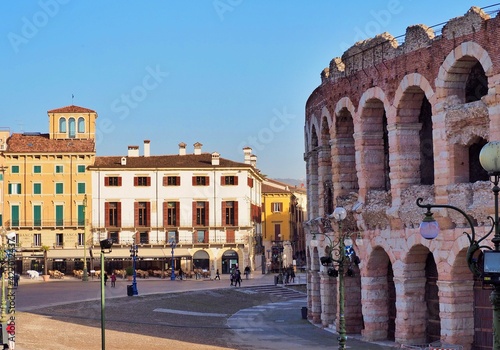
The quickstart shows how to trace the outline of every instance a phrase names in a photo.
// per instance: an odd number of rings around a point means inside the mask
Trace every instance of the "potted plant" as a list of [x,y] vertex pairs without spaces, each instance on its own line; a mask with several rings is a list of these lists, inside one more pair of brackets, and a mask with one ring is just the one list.
[[48,281],[50,277],[50,276],[48,273],[48,260],[47,255],[48,257],[48,252],[50,249],[50,247],[45,245],[44,244],[41,248],[41,249],[43,252],[44,270],[42,277],[44,281]]
[[133,273],[134,271],[133,272],[133,267],[131,266],[127,266],[125,270],[126,270],[127,280],[130,281],[132,280]]

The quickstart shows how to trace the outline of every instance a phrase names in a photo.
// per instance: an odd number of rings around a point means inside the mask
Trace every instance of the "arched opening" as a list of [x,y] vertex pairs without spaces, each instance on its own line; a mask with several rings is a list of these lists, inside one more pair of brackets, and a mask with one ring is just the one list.
[[309,187],[310,185],[310,191],[308,191],[308,197],[310,194],[311,198],[316,198],[316,200],[311,200],[307,202],[310,207],[308,211],[310,213],[319,213],[319,208],[317,198],[319,198],[318,183],[318,139],[315,127],[312,127],[311,144],[310,155],[308,161],[308,168],[310,176],[307,177],[310,179]]
[[418,119],[418,122],[422,125],[419,133],[420,147],[420,164],[419,168],[420,176],[420,184],[425,185],[434,185],[434,162],[433,147],[432,124],[432,107],[426,96],[422,94],[422,102]]
[[469,146],[468,158],[469,160],[469,182],[473,183],[477,181],[488,181],[489,177],[487,172],[481,165],[479,161],[479,154],[484,145],[488,142],[482,138],[478,138],[478,140]]
[[477,101],[479,100],[488,93],[488,81],[483,68],[480,62],[476,62],[470,69],[466,82],[465,87],[465,102],[467,103]]
[[331,146],[330,143],[330,135],[328,122],[326,117],[323,117],[321,127],[321,145],[319,157],[319,161],[322,167],[321,171],[323,188],[323,202],[324,214],[332,214],[334,207],[334,198],[332,176]]
[[68,122],[69,130],[69,138],[75,138],[76,136],[76,123],[74,118],[70,118]]
[[334,185],[338,185],[338,190],[336,187],[337,196],[346,195],[353,191],[357,191],[359,187],[356,168],[355,153],[354,130],[354,125],[352,116],[347,108],[342,108],[335,118],[335,136],[332,147],[333,149],[333,165],[334,163],[333,175]]
[[81,116],[78,120],[78,133],[84,133],[85,131],[85,119],[82,117]]
[[59,118],[59,132],[61,133],[65,133],[67,132],[66,125],[66,119],[64,117],[60,117],[62,118]]
[[238,263],[238,254],[236,251],[232,250],[227,250],[229,251],[224,252],[222,258],[222,274],[228,274],[230,273],[232,268],[236,266]]
[[195,252],[193,256],[193,268],[208,270],[209,270],[210,264],[210,260],[209,255],[206,251],[202,250],[198,250],[200,251]]
[[430,251],[427,256],[425,270],[426,283],[425,288],[425,297],[427,308],[426,340],[429,343],[441,340],[441,321],[439,313],[439,301],[437,281],[438,279],[438,272],[433,255]]

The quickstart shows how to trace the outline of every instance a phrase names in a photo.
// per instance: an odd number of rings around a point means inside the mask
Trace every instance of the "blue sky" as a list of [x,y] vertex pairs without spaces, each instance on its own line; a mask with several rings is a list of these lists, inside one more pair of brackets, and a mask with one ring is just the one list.
[[194,143],[201,142],[205,152],[219,152],[221,157],[243,162],[242,148],[249,145],[258,158],[258,168],[271,178],[305,178],[304,145],[304,109],[307,98],[320,83],[320,74],[333,57],[338,57],[355,42],[386,31],[395,36],[404,34],[407,26],[422,23],[431,26],[462,15],[472,6],[485,7],[495,2],[388,0],[359,1],[305,0],[259,0],[141,1],[51,0],[29,1],[8,0],[0,2],[0,78],[3,88],[0,97],[0,127],[8,127],[13,132],[34,131],[47,132],[48,124],[46,111],[73,104],[93,109],[98,113],[97,155],[126,155],[128,145],[142,145],[145,139],[151,140],[151,155],[176,154],[179,142],[185,142],[192,153]]

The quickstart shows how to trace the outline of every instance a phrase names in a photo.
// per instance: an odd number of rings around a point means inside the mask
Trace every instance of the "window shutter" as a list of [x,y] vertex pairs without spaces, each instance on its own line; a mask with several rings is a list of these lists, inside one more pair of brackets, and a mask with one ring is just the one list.
[[204,178],[206,179],[205,184],[207,186],[211,185],[210,184],[210,179],[208,176]]
[[238,176],[234,176],[234,185],[238,185]]
[[134,202],[134,226],[139,226],[139,223],[138,202]]
[[192,205],[192,225],[195,226],[196,226],[197,209],[197,207],[196,202],[193,202]]
[[[151,220],[150,215],[151,217],[151,210],[150,212],[151,202],[146,202],[146,213],[145,218],[146,216],[146,223],[145,221],[146,226],[150,226]],[[148,179],[149,181],[149,178]]]
[[105,202],[105,227],[109,227],[110,226],[109,217],[110,213],[109,212],[109,202]]
[[118,177],[118,186],[122,186],[122,178],[120,177]]
[[104,184],[105,186],[109,186],[109,177],[105,177],[104,180]]
[[222,204],[221,222],[224,224],[222,225],[227,225],[226,216],[226,201],[222,201],[221,206]]
[[222,186],[225,185],[225,176],[221,176],[221,178],[220,182]]
[[12,184],[9,183],[8,186],[8,194],[12,194]]
[[180,226],[180,204],[179,202],[175,202],[175,206],[176,212],[175,211],[176,216],[176,220],[175,222],[177,226]]
[[205,202],[205,221],[204,225],[207,226],[209,226],[210,211],[209,210],[209,202],[207,202],[209,201]]
[[234,226],[238,226],[238,201],[234,201],[233,207],[234,211]]
[[147,182],[146,180],[147,186],[151,186],[151,178],[149,177],[147,177]]
[[120,227],[121,227],[121,202],[117,202],[117,226]]
[[[163,225],[164,227],[168,226],[168,202],[163,202]],[[165,176],[163,179],[164,185],[165,183]]]
[[166,176],[164,176],[163,179],[163,186],[167,186],[168,181],[168,177]]
[[21,194],[22,193],[21,190],[21,184],[17,184],[17,190],[18,188],[17,194]]
[[208,230],[205,230],[204,233],[204,243],[209,243],[209,234]]
[[180,176],[177,176],[176,179],[176,185],[179,186],[181,185],[181,180]]
[[247,185],[251,188],[253,188],[253,179],[249,177],[248,179],[247,177]]
[[192,178],[192,185],[195,186],[196,184],[196,178],[194,175]]
[[138,177],[134,177],[134,186],[138,186]]

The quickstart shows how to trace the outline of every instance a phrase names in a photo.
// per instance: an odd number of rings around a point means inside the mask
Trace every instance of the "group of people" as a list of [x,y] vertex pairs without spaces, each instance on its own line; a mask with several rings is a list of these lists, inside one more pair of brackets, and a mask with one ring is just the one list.
[[[115,287],[116,285],[116,274],[113,272],[111,275],[111,287]],[[105,287],[107,285],[108,277],[107,273],[104,273],[104,283]]]
[[241,280],[242,282],[241,273],[237,264],[234,268],[232,268],[230,275],[231,286],[240,286],[241,288]]
[[293,283],[295,282],[295,278],[296,276],[293,267],[290,267],[285,270],[284,281],[285,284]]

